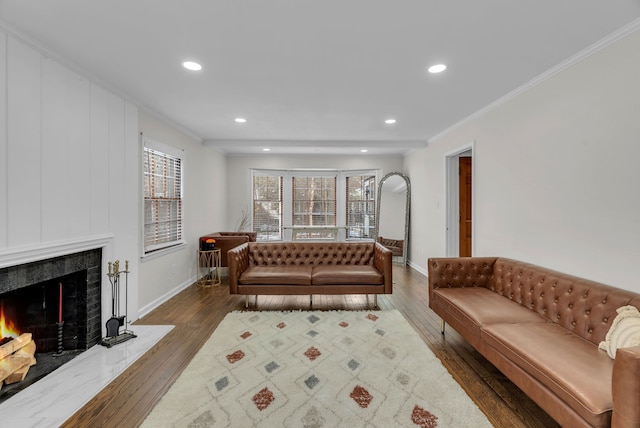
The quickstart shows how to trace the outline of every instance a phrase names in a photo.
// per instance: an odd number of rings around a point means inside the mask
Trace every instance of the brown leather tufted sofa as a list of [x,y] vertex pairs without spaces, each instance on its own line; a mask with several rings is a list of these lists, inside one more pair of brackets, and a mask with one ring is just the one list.
[[228,251],[230,293],[249,295],[298,295],[375,294],[392,294],[392,252],[376,242],[291,241],[274,243],[264,242],[248,242]]
[[492,257],[472,257],[468,258],[433,258],[428,260],[429,290],[429,306],[443,319],[442,330],[443,335],[445,322],[453,328],[562,426],[640,427],[640,347],[620,349],[613,360],[597,346],[605,337],[619,307],[629,305],[640,307],[640,295],[635,293],[515,260]]

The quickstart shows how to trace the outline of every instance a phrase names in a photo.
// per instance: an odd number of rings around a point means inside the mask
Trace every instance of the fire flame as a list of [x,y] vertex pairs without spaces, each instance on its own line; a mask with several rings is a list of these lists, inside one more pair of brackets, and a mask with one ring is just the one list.
[[4,312],[4,304],[0,302],[0,339],[4,337],[11,337],[16,338],[19,336],[19,332],[17,328],[11,320],[6,320]]

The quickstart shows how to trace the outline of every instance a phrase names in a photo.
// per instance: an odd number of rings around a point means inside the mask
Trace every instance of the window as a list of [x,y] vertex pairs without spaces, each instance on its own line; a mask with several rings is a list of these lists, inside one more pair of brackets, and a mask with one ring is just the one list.
[[375,210],[376,186],[376,179],[375,175],[366,174],[368,175],[354,175],[346,177],[346,216],[347,238],[372,238],[376,215]]
[[278,175],[253,175],[253,231],[257,233],[257,239],[261,241],[282,239],[282,187],[283,177]]
[[[292,201],[293,205],[292,222],[292,226],[336,226],[336,177],[310,176],[294,176],[292,179],[293,196]],[[308,228],[307,230],[293,231],[295,235],[294,239],[336,239],[337,230],[329,231],[314,231]]]
[[337,240],[354,239],[372,239],[376,216],[376,187],[378,170],[355,170],[349,171],[327,170],[257,170],[252,170],[252,212],[253,227],[259,241],[272,240],[331,239]]
[[144,228],[144,255],[149,254],[158,250],[183,243],[183,200],[182,185],[183,163],[183,151],[175,149],[147,138],[143,137],[144,152],[143,159],[144,193]]

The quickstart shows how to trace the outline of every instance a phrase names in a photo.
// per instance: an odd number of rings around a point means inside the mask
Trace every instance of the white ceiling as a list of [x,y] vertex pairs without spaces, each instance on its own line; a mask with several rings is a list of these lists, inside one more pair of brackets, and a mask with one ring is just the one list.
[[[369,154],[402,153],[425,144],[427,140],[640,17],[640,0],[308,0],[0,0],[0,24],[54,54],[61,60],[194,135],[228,153],[252,153],[271,146],[271,153],[359,153],[360,148],[369,148]],[[204,68],[199,72],[188,72],[180,66],[185,59],[199,61]],[[449,65],[443,74],[431,75],[425,69],[436,62]],[[385,125],[384,118],[397,118],[396,125]],[[248,119],[243,125],[233,121],[238,116]]]

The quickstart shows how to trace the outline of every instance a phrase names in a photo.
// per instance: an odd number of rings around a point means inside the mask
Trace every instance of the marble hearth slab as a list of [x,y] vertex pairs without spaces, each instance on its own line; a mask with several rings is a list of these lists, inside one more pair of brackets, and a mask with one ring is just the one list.
[[160,340],[173,329],[172,325],[153,326],[143,325],[135,325],[130,328],[138,337],[110,348],[96,345],[27,388],[0,404],[0,419],[2,426],[29,427],[58,427]]

